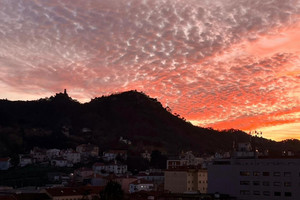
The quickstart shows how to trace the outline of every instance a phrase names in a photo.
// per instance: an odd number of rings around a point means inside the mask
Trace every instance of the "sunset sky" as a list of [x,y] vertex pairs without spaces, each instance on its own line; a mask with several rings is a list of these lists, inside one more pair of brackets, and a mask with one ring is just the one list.
[[236,128],[246,131],[255,130],[263,132],[263,137],[276,140],[291,138],[300,139],[300,0],[0,0],[0,98],[14,100],[28,100],[48,97],[66,88],[70,96],[82,102],[87,102],[92,98],[113,93],[136,89],[158,99],[165,106],[169,106],[173,112],[179,114],[196,125],[218,129]]

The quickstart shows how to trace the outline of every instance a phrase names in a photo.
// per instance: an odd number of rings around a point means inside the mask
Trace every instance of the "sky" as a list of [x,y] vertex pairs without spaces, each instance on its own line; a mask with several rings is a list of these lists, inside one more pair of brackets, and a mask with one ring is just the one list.
[[300,0],[0,0],[0,98],[14,100],[30,100],[48,97],[66,88],[71,97],[82,102],[87,102],[92,98],[129,90],[142,91],[148,95],[159,100],[164,106],[168,106],[176,113],[196,125],[220,130],[233,128],[247,131],[263,131],[263,137],[279,141],[288,138],[300,138]]

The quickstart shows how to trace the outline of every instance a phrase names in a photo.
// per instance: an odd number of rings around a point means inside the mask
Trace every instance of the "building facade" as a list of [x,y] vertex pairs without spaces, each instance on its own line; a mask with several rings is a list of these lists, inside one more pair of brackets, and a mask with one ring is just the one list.
[[187,193],[194,192],[207,193],[207,186],[208,182],[207,175],[207,170],[201,169],[171,169],[165,171],[164,184],[164,189],[172,193]]
[[215,193],[228,194],[236,197],[241,200],[250,200],[254,199],[259,200],[284,199],[295,200],[300,198],[300,159],[283,158],[277,159],[269,159],[267,158],[261,159],[253,157],[251,158],[236,158],[215,160],[212,164],[208,166],[208,193]]

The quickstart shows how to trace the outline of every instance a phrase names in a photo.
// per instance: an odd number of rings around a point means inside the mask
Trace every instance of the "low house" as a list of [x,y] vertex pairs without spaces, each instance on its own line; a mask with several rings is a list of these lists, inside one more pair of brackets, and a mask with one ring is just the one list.
[[33,158],[29,155],[24,155],[20,154],[19,157],[20,161],[19,163],[20,167],[23,167],[34,163],[34,162]]
[[154,172],[150,173],[140,173],[134,176],[139,179],[144,179],[148,181],[151,181],[157,184],[163,183],[164,181],[164,173],[162,172]]
[[111,161],[116,160],[117,157],[119,156],[121,159],[126,160],[127,160],[127,151],[125,150],[110,150],[103,153],[103,160],[107,161]]
[[82,144],[76,147],[76,152],[80,153],[82,155],[80,156],[86,158],[91,157],[97,157],[99,154],[99,147],[95,145],[89,144]]
[[55,158],[55,157],[59,157],[60,155],[60,150],[58,149],[48,149],[46,152],[46,154],[49,160],[50,159]]
[[129,189],[129,193],[133,193],[143,191],[152,191],[154,189],[154,185],[153,182],[142,179],[139,179],[131,183],[130,184]]
[[47,161],[47,156],[46,151],[47,150],[43,149],[37,147],[34,147],[30,152],[30,154],[34,160],[39,163]]
[[138,180],[136,177],[130,176],[120,176],[122,177],[117,177],[112,180],[120,184],[122,188],[122,189],[125,193],[129,193],[130,184],[135,181]]
[[112,164],[95,163],[93,166],[93,171],[96,173],[101,174],[106,173],[123,174],[127,173],[127,165],[119,164],[116,163]]
[[90,182],[90,181],[93,177],[94,173],[92,169],[91,168],[81,167],[83,168],[76,169],[74,172],[75,177],[78,181],[85,182],[85,183]]
[[10,160],[12,160],[8,157],[4,158],[0,158],[0,170],[7,170],[11,167]]
[[80,162],[81,161],[81,157],[80,153],[75,151],[72,149],[69,149],[61,151],[61,154],[65,160],[66,159],[69,163],[75,164]]
[[67,160],[62,157],[55,157],[57,158],[53,158],[51,161],[51,165],[53,166],[60,167],[66,167],[68,164]]
[[100,192],[105,188],[101,187],[89,186],[83,186],[85,187],[68,188],[70,187],[53,188],[49,188],[44,190],[45,193],[53,200],[74,200],[91,199],[95,199],[95,198],[99,199],[99,196]]

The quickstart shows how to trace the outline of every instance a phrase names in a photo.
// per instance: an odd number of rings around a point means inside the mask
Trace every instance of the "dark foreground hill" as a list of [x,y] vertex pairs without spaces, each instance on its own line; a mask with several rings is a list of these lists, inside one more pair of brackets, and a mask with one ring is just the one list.
[[[58,93],[53,97],[42,99],[35,101],[16,101],[0,100],[0,156],[25,152],[35,146],[50,148],[61,148],[74,147],[79,144],[84,143],[93,143],[99,145],[101,150],[112,148],[130,148],[135,150],[150,149],[157,149],[170,153],[175,153],[185,150],[192,150],[199,153],[212,153],[218,151],[226,151],[231,150],[233,142],[245,142],[250,141],[255,143],[254,145],[262,149],[269,149],[271,152],[278,153],[282,150],[292,150],[296,152],[300,152],[300,144],[298,140],[290,140],[282,142],[276,142],[262,138],[252,137],[241,131],[237,130],[218,131],[194,126],[178,116],[173,115],[168,108],[164,108],[157,100],[149,97],[143,93],[132,91],[122,93],[93,99],[88,103],[82,104],[71,98],[65,93]],[[131,141],[133,145],[127,146],[117,141],[122,137]]]

